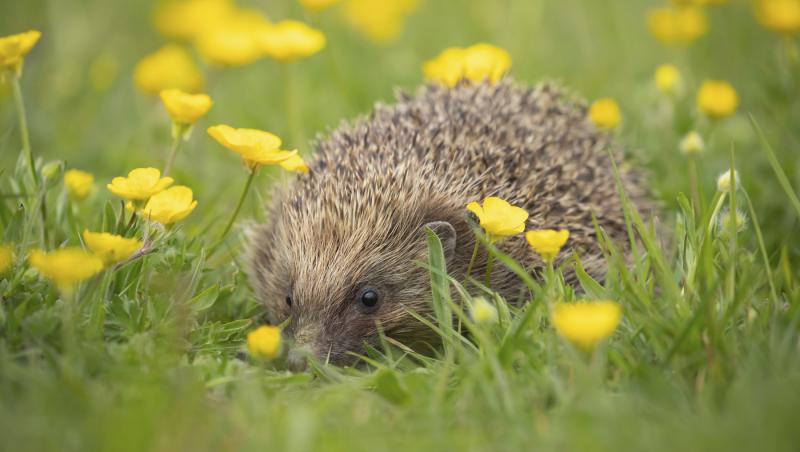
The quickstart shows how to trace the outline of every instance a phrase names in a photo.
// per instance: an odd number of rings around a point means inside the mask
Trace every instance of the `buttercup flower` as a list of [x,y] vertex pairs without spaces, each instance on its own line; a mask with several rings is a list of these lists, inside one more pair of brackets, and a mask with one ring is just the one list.
[[181,46],[174,44],[168,44],[157,51],[143,58],[135,67],[133,77],[138,88],[149,94],[157,94],[163,90],[173,88],[191,92],[200,91],[204,82],[203,75],[196,66],[190,54]]
[[271,359],[277,356],[280,351],[281,345],[281,331],[279,327],[264,325],[247,334],[247,347],[250,355],[259,358]]
[[612,301],[564,303],[556,304],[552,312],[552,321],[559,334],[583,349],[590,351],[596,346],[598,342],[610,336],[619,324],[621,317],[621,310],[619,305]]
[[402,32],[407,16],[414,12],[419,6],[421,0],[347,0],[344,4],[344,12],[346,20],[363,35],[369,39],[378,42],[388,42],[398,37]]
[[663,94],[672,94],[677,90],[681,82],[681,76],[679,70],[674,65],[668,64],[661,64],[656,70],[654,79],[657,87]]
[[[731,193],[732,184],[731,171],[729,170],[721,174],[717,179],[717,190],[722,193]],[[733,171],[733,178],[735,179],[735,183],[737,190],[740,185],[740,181],[739,176],[737,171]]]
[[562,248],[569,238],[569,230],[557,230],[548,229],[546,230],[534,230],[526,232],[525,236],[527,241],[534,251],[540,255],[545,262],[552,263],[555,259]]
[[731,115],[736,111],[739,101],[738,94],[729,82],[722,80],[707,80],[702,83],[697,96],[697,104],[700,110],[713,119],[721,119]]
[[429,80],[434,80],[451,87],[457,85],[460,80],[464,77],[464,58],[465,49],[456,47],[452,47],[444,50],[435,58],[428,61],[423,64],[423,73],[425,78]]
[[653,10],[649,12],[647,20],[649,29],[652,35],[661,41],[670,44],[686,44],[691,42],[702,36],[706,33],[708,28],[707,19],[702,9],[698,7],[686,6],[688,7],[666,7]]
[[484,200],[482,207],[478,202],[471,202],[467,205],[467,209],[472,212],[478,217],[481,227],[485,230],[491,241],[496,241],[502,238],[512,236],[523,232],[525,228],[525,223],[529,215],[524,209],[511,205],[505,200],[495,197],[489,197]]
[[495,306],[482,297],[475,298],[470,306],[470,315],[474,322],[481,325],[489,325],[497,323],[498,317],[498,313]]
[[756,16],[759,22],[765,27],[776,33],[789,36],[796,34],[800,31],[800,0],[755,0],[755,6]]
[[261,47],[266,54],[279,61],[285,62],[312,55],[320,51],[325,47],[326,41],[325,35],[321,32],[312,28],[301,22],[290,20],[285,20],[265,29],[259,36]]
[[489,44],[481,43],[467,48],[465,54],[464,76],[473,82],[477,82],[487,79],[493,83],[497,82],[504,76],[511,66],[512,62],[510,54],[504,49]]
[[223,21],[212,27],[205,29],[195,37],[195,43],[198,51],[205,60],[213,64],[221,66],[240,66],[249,64],[264,56],[258,37],[271,26],[265,17],[260,12],[249,10],[237,10]]
[[93,174],[75,169],[69,169],[64,174],[64,181],[67,188],[70,198],[76,201],[80,201],[86,198],[90,192],[93,186],[94,178]]
[[228,0],[171,0],[162,2],[156,10],[154,21],[156,29],[166,37],[190,40],[207,30],[218,27],[234,13],[235,7],[232,1]]
[[102,259],[105,265],[110,265],[121,261],[129,257],[135,252],[143,246],[142,241],[132,238],[126,238],[121,236],[103,232],[91,232],[85,229],[82,234],[87,247],[96,255]]
[[205,94],[189,94],[177,89],[169,89],[161,91],[160,96],[163,103],[172,120],[177,124],[188,125],[192,124],[207,113],[213,104],[211,98]]
[[34,30],[21,33],[0,37],[0,69],[10,69],[15,71],[19,71],[23,63],[24,58],[32,49],[41,37],[41,32]]
[[102,259],[77,247],[67,247],[47,253],[39,250],[34,250],[30,252],[28,259],[31,265],[43,276],[53,281],[63,293],[70,294],[74,286],[100,272],[104,267]]
[[193,193],[191,189],[185,186],[176,186],[167,189],[151,197],[145,206],[139,213],[145,218],[167,225],[181,220],[188,216],[197,206],[197,201],[193,199]]
[[590,120],[598,127],[604,129],[614,129],[621,123],[621,114],[620,109],[616,101],[610,98],[601,98],[592,103],[588,112]]
[[14,262],[14,255],[13,248],[8,245],[0,245],[0,274],[5,273],[9,269],[10,269]]
[[314,12],[318,12],[322,10],[335,5],[341,2],[343,0],[299,0],[300,4],[307,9]]
[[209,128],[208,133],[223,146],[241,155],[245,162],[251,169],[263,165],[282,163],[297,153],[297,151],[291,151],[279,150],[282,143],[280,138],[273,134],[261,130],[241,128],[235,129],[227,125],[217,125]]
[[309,169],[304,160],[299,155],[295,154],[280,163],[280,166],[285,169],[289,171],[304,173],[308,173]]
[[113,178],[111,183],[107,184],[107,188],[116,195],[129,200],[145,200],[162,191],[172,184],[175,181],[169,177],[161,177],[161,171],[155,168],[138,168],[129,172],[127,177],[117,177]]
[[497,83],[508,71],[512,62],[509,53],[504,49],[487,44],[480,43],[467,48],[448,48],[435,58],[426,62],[423,66],[423,73],[427,79],[437,81],[447,86],[454,86],[461,80],[465,78],[473,82],[477,83],[487,79],[492,83]]
[[680,148],[681,152],[687,155],[692,155],[702,153],[705,148],[705,144],[703,138],[698,132],[694,131],[690,131],[680,142]]

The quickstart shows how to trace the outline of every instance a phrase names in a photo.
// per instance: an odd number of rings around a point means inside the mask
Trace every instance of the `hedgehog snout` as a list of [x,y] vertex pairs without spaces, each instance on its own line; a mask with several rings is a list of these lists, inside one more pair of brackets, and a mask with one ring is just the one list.
[[286,361],[286,365],[288,369],[294,372],[301,372],[307,369],[308,363],[307,356],[311,353],[310,349],[304,346],[297,347],[299,346],[294,345],[290,349],[287,355]]

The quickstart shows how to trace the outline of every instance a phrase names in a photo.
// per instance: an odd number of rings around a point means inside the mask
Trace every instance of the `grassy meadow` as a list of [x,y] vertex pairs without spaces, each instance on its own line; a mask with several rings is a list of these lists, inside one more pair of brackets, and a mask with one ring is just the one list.
[[[325,49],[287,64],[267,56],[241,65],[210,64],[187,39],[168,37],[153,24],[158,0],[3,0],[0,10],[0,37],[35,29],[43,33],[19,70],[0,67],[0,242],[14,254],[0,278],[0,451],[509,450],[793,451],[800,447],[800,271],[800,164],[800,64],[798,35],[757,20],[752,1],[735,0],[704,7],[705,29],[681,43],[667,43],[648,30],[648,13],[671,3],[635,0],[424,0],[377,31],[400,25],[397,36],[374,36],[345,14],[353,0],[314,13],[292,0],[238,0],[238,6],[259,11],[273,22],[289,18],[303,21],[326,34]],[[660,211],[655,219],[643,218],[625,203],[633,251],[630,259],[599,230],[610,270],[602,283],[581,272],[579,260],[571,258],[563,265],[579,267],[580,286],[565,286],[558,268],[532,275],[486,242],[497,264],[511,267],[531,290],[520,303],[482,292],[498,312],[495,322],[478,322],[467,312],[475,301],[462,289],[471,283],[448,278],[438,238],[429,236],[432,295],[436,316],[425,320],[443,339],[436,356],[421,356],[390,342],[369,354],[366,365],[345,369],[316,362],[306,373],[285,370],[281,359],[261,360],[247,353],[247,335],[266,319],[246,276],[244,225],[261,221],[273,187],[296,176],[274,164],[260,169],[229,233],[224,233],[249,176],[240,158],[205,133],[215,123],[271,131],[307,160],[313,159],[313,143],[344,121],[368,113],[375,102],[391,102],[397,89],[412,91],[424,82],[422,65],[450,46],[466,47],[484,41],[509,51],[513,63],[509,74],[521,83],[557,82],[582,99],[614,98],[623,121],[609,133],[626,149],[627,164],[642,167]],[[105,185],[138,167],[164,168],[173,144],[173,125],[158,95],[143,91],[133,75],[142,59],[171,41],[186,48],[214,104],[182,143],[170,176],[192,190],[197,208],[167,228],[133,215]],[[55,283],[34,265],[36,251],[85,246],[84,229],[143,240],[151,249],[123,265],[111,265],[79,284]],[[612,335],[591,350],[571,344],[554,329],[550,313],[556,301],[613,300],[622,308],[622,320]],[[713,120],[697,107],[696,97],[703,80],[728,80],[738,94],[738,108]],[[94,174],[90,192],[81,200],[65,184],[65,173],[73,168]],[[681,78],[665,92],[653,81],[657,66],[674,64]],[[680,143],[693,130],[704,139],[703,150],[687,156]],[[19,113],[23,104],[34,167],[32,174]],[[717,176],[735,167],[739,176],[719,188]],[[388,8],[411,0],[382,0]]]

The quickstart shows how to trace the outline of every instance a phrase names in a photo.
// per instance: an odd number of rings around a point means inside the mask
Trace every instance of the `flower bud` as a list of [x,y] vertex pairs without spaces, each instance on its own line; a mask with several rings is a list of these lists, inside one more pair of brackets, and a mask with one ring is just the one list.
[[[717,180],[717,190],[722,193],[730,193],[732,185],[732,179],[730,169],[720,175]],[[733,179],[735,179],[735,184],[737,188],[740,184],[740,180],[738,174],[738,172],[734,170],[733,175]]]
[[480,325],[492,325],[498,322],[498,313],[495,306],[482,297],[479,297],[474,299],[470,307],[470,314],[474,322]]
[[680,148],[681,152],[687,155],[694,155],[702,153],[705,149],[705,145],[704,141],[702,137],[698,132],[694,131],[689,131],[680,142]]
[[64,166],[63,161],[51,161],[44,165],[42,169],[42,174],[43,178],[46,183],[56,181],[59,177],[61,173]]

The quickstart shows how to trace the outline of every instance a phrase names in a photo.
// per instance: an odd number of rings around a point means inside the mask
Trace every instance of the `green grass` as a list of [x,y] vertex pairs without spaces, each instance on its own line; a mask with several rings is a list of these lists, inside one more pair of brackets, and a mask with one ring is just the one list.
[[[529,304],[513,305],[495,297],[501,320],[492,327],[473,325],[461,309],[470,298],[442,267],[438,239],[430,237],[432,290],[436,318],[424,319],[442,335],[444,346],[435,357],[419,356],[392,345],[370,353],[370,366],[351,370],[318,364],[303,374],[250,360],[244,352],[245,334],[261,321],[262,311],[244,276],[242,221],[261,221],[271,185],[288,177],[272,170],[260,173],[236,226],[220,248],[213,248],[247,177],[236,157],[213,142],[202,129],[218,122],[265,129],[289,137],[280,67],[267,59],[242,68],[207,71],[215,106],[180,152],[173,175],[194,190],[200,206],[154,252],[116,272],[106,272],[83,284],[73,300],[64,300],[22,260],[0,283],[0,450],[457,450],[796,450],[800,440],[796,421],[800,405],[800,296],[797,192],[800,182],[796,154],[800,144],[800,64],[787,57],[783,41],[757,25],[746,0],[710,10],[711,32],[688,48],[666,48],[648,36],[643,17],[656,2],[570,0],[426,1],[398,41],[379,47],[361,39],[332,11],[318,18],[330,41],[326,51],[295,65],[295,104],[305,140],[292,144],[308,155],[308,139],[392,97],[394,87],[412,89],[421,82],[420,65],[445,47],[487,41],[508,48],[514,60],[513,76],[527,83],[556,79],[586,98],[615,96],[626,117],[617,139],[626,146],[631,163],[643,167],[663,211],[654,222],[627,211],[636,253],[629,262],[599,230],[610,268],[602,284],[579,271],[580,287],[564,287],[557,273],[533,278],[495,249],[496,265],[510,265],[530,288]],[[169,122],[156,100],[136,92],[130,75],[136,60],[163,42],[151,27],[147,1],[30,0],[1,6],[0,36],[36,27],[44,32],[43,40],[27,60],[23,82],[32,146],[40,168],[53,160],[97,174],[97,188],[91,198],[72,211],[58,176],[47,191],[46,242],[42,243],[37,197],[31,195],[12,96],[0,93],[0,229],[4,241],[48,248],[79,244],[82,228],[118,232],[124,228],[120,202],[104,189],[105,182],[138,166],[163,166],[170,144]],[[558,337],[549,323],[549,307],[556,299],[616,299],[623,307],[623,321],[614,335],[590,359]],[[712,125],[694,111],[694,90],[704,78],[727,78],[743,99],[738,114]],[[692,206],[687,162],[676,146],[689,129],[701,130],[709,147],[698,159],[699,206]],[[657,95],[650,75],[664,61],[678,65],[684,76],[684,92],[671,102]],[[271,18],[304,17],[298,5],[288,1],[240,2],[264,10]],[[722,213],[738,207],[749,219],[741,232],[723,230],[711,213],[719,201]],[[715,176],[735,165],[742,185],[733,197],[716,194]],[[108,89],[94,89],[89,74],[100,58],[111,71]],[[470,335],[469,341],[445,321],[453,312]]]

